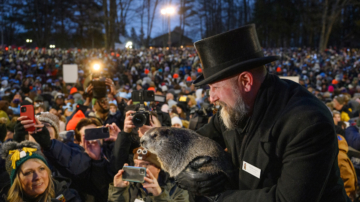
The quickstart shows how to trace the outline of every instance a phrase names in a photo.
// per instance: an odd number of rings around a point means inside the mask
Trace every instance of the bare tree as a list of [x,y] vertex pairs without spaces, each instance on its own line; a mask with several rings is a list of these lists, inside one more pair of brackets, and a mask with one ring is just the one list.
[[322,51],[326,48],[329,40],[330,35],[332,31],[333,26],[336,20],[338,20],[339,15],[342,10],[350,1],[351,0],[325,0],[324,3],[323,7],[322,24],[321,33],[320,37],[319,50]]
[[146,39],[145,46],[149,46],[150,38],[153,26],[153,22],[156,14],[156,9],[159,3],[159,0],[146,0],[147,18],[147,35]]
[[119,12],[120,12],[118,16],[119,28],[119,33],[123,35],[125,34],[125,30],[127,22],[127,17],[131,7],[133,0],[119,0],[118,4]]

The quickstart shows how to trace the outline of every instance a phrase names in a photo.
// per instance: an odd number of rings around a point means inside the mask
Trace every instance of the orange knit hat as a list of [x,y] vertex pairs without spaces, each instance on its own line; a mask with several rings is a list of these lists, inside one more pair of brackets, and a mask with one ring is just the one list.
[[78,91],[76,87],[72,87],[70,91],[70,93],[71,95],[78,92]]

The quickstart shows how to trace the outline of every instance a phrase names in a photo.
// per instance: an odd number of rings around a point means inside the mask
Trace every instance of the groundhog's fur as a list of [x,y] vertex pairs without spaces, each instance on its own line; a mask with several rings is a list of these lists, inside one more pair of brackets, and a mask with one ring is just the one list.
[[171,127],[162,127],[158,128],[153,128],[147,131],[141,139],[140,141],[143,147],[147,149],[151,152],[157,155],[162,165],[162,169],[170,174],[171,177],[175,177],[188,166],[190,162],[199,157],[210,157],[211,161],[198,169],[202,173],[214,174],[219,172],[223,172],[226,174],[228,170],[231,170],[231,161],[225,151],[214,141],[206,137],[202,136],[191,130]]

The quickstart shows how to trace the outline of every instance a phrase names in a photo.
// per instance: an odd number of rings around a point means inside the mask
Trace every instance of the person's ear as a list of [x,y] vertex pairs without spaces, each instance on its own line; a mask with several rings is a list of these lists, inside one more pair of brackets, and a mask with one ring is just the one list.
[[242,91],[246,92],[250,92],[253,84],[254,79],[252,74],[249,72],[246,71],[242,73],[238,76],[237,81],[238,84],[242,90]]

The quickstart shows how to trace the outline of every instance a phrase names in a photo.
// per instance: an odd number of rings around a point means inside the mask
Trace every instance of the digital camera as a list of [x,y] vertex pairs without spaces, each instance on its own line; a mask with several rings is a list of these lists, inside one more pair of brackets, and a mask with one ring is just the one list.
[[133,91],[132,94],[132,98],[133,102],[140,102],[140,107],[134,115],[133,113],[132,123],[137,127],[141,127],[144,125],[150,125],[149,113],[150,112],[146,110],[144,106],[144,102],[150,102],[154,101],[155,96],[153,91],[148,91],[141,90],[137,91]]

